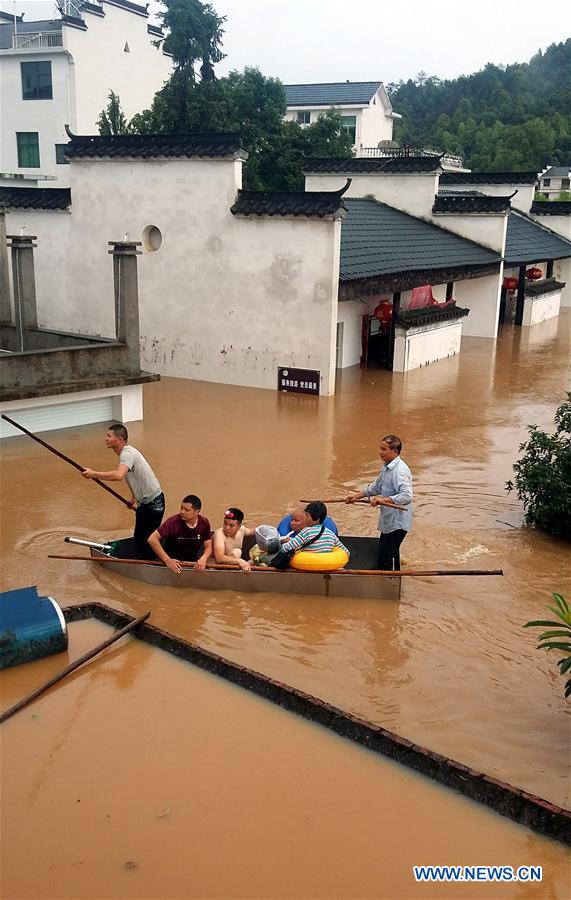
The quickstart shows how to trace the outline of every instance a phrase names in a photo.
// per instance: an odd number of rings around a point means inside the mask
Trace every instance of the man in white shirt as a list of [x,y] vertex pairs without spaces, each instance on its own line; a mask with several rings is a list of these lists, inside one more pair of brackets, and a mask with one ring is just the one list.
[[[412,475],[410,469],[400,457],[403,442],[395,435],[387,435],[379,443],[379,454],[384,465],[375,481],[345,498],[347,503],[352,503],[359,499],[370,497],[372,506],[380,506],[378,526],[380,533],[378,552],[378,569],[383,570],[400,570],[400,546],[412,526],[413,510],[413,498]],[[394,505],[405,506],[405,510],[396,509]]]

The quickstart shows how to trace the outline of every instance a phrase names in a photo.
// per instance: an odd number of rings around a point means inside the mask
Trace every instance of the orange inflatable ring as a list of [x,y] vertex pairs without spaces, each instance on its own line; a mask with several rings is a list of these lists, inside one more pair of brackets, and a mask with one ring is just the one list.
[[333,571],[343,568],[349,562],[349,557],[347,553],[339,547],[335,547],[332,551],[324,552],[316,552],[300,550],[295,553],[289,564],[291,568],[302,571]]

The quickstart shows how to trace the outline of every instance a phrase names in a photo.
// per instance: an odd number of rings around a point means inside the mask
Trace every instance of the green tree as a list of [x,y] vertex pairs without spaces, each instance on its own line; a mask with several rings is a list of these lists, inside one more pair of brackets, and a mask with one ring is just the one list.
[[515,477],[506,483],[506,491],[516,490],[518,498],[524,503],[526,522],[535,525],[556,536],[571,540],[571,392],[568,392],[566,401],[557,408],[555,415],[555,432],[550,435],[534,425],[528,426],[529,440],[520,445],[521,456],[513,466]]
[[203,3],[199,0],[160,0],[165,9],[158,16],[167,35],[154,43],[165,51],[172,55],[176,75],[184,74],[185,78],[190,86],[196,82],[195,66],[201,61],[200,72],[203,81],[214,81],[214,64],[225,58],[221,48],[224,23],[227,17],[219,17],[211,4]]
[[[560,668],[561,676],[571,671],[571,612],[567,600],[561,595],[557,593],[551,594],[556,605],[547,608],[558,617],[559,621],[551,620],[536,620],[525,623],[524,627],[548,627],[549,629],[538,636],[538,648],[546,651],[555,650],[568,654],[560,659],[557,664]],[[565,690],[565,697],[571,696],[571,677],[566,681]]]
[[97,124],[100,135],[119,135],[128,133],[129,129],[126,118],[121,108],[120,101],[120,97],[111,90],[108,95],[109,102],[106,108],[100,113]]
[[189,89],[174,75],[155,96],[151,109],[135,116],[130,123],[130,128],[138,133],[236,132],[241,134],[248,158],[244,166],[243,184],[247,188],[257,190],[302,190],[304,183],[302,168],[304,157],[352,156],[351,139],[343,125],[339,111],[330,110],[310,126],[301,126],[296,122],[284,120],[286,105],[284,88],[279,80],[265,76],[256,68],[246,68],[241,72],[233,71],[225,78],[195,84]]

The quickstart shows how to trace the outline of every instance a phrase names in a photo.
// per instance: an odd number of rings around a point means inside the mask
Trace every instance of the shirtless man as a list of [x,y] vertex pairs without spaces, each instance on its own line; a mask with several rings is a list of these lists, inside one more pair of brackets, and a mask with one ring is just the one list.
[[251,565],[249,561],[242,559],[242,550],[244,537],[254,535],[254,529],[247,529],[243,524],[244,513],[238,508],[229,507],[224,514],[223,526],[214,532],[213,541],[214,557],[217,563],[225,563],[236,564],[245,572],[251,572]]

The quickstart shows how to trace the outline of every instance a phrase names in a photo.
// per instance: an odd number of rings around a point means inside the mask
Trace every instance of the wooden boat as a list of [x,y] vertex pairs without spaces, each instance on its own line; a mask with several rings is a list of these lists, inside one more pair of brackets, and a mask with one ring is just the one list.
[[[339,597],[400,600],[401,578],[377,574],[373,568],[377,559],[378,537],[341,536],[342,541],[350,551],[351,557],[348,566],[344,570],[322,573],[258,568],[249,573],[236,569],[207,568],[205,572],[197,574],[191,569],[184,569],[180,575],[176,575],[165,566],[133,561],[138,556],[132,538],[109,542],[109,551],[82,541],[77,543],[88,544],[92,557],[107,557],[110,561],[105,563],[105,570],[151,584],[174,587],[209,590],[229,590],[242,593],[267,592],[293,594],[307,594],[331,597]],[[245,538],[243,556],[248,559],[248,553],[255,539]],[[360,570],[352,574],[351,570]]]

